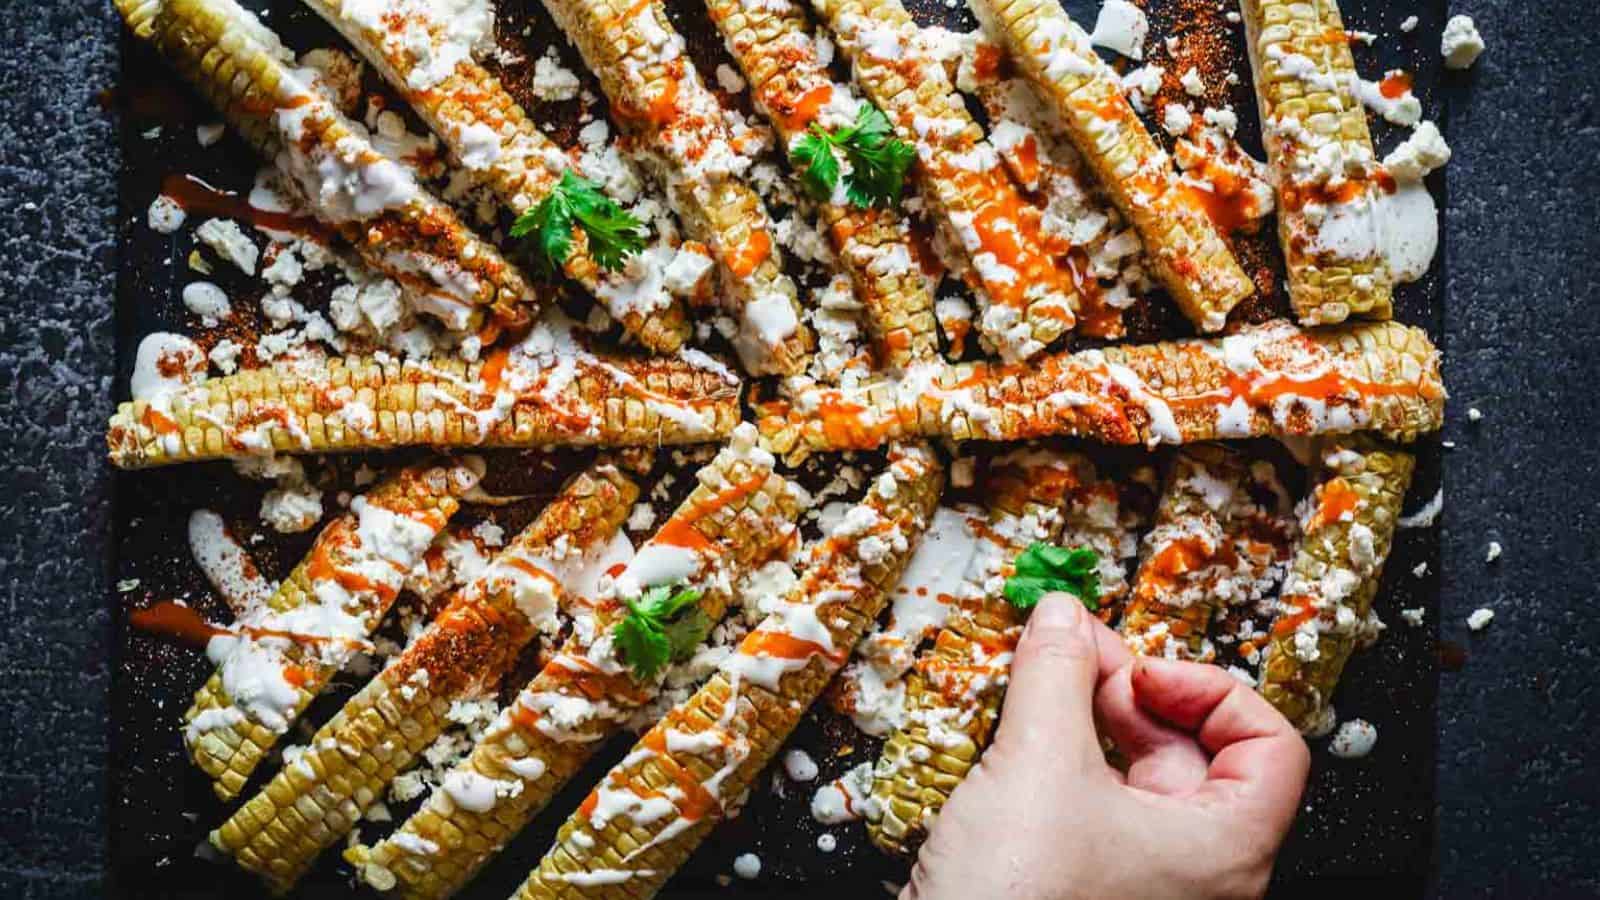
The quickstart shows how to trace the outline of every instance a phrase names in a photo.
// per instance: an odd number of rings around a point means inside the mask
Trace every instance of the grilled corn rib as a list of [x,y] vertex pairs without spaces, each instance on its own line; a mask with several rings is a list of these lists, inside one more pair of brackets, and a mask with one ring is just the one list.
[[565,319],[551,313],[516,344],[470,364],[453,357],[402,362],[391,357],[352,357],[331,360],[323,369],[309,373],[282,369],[249,370],[121,404],[107,427],[111,462],[122,468],[135,468],[275,452],[304,453],[375,449],[408,445],[529,447],[555,445],[650,446],[725,439],[740,419],[739,386],[724,367],[683,359],[604,356],[582,347]]
[[1264,144],[1279,186],[1279,236],[1287,267],[1289,298],[1299,320],[1306,325],[1337,323],[1352,315],[1385,320],[1391,316],[1394,278],[1372,235],[1355,236],[1360,228],[1376,229],[1371,210],[1382,187],[1363,105],[1354,94],[1355,66],[1336,0],[1241,0],[1248,53],[1262,121]]
[[236,634],[211,640],[207,654],[219,665],[185,714],[185,743],[195,764],[213,780],[213,790],[225,801],[236,796],[267,751],[365,640],[393,602],[405,578],[458,507],[458,496],[478,483],[482,468],[442,464],[414,466],[400,471],[350,503],[350,511],[333,520],[317,537],[308,555],[278,587],[260,616],[236,624]]
[[818,451],[869,448],[909,436],[1010,440],[1068,434],[1115,444],[1187,443],[1220,438],[1380,430],[1407,439],[1439,427],[1445,398],[1437,352],[1422,330],[1389,321],[1307,331],[1277,320],[1227,337],[1132,345],[1049,356],[1023,367],[980,363],[915,367],[900,377],[878,377],[851,388],[816,388],[799,392],[794,399],[761,403],[759,424],[768,447],[794,461]]
[[899,856],[913,856],[932,822],[987,745],[996,722],[1012,654],[1025,617],[1000,594],[1006,578],[1012,573],[1015,558],[1034,541],[1055,542],[1063,527],[1063,506],[1072,494],[1094,478],[1094,467],[1084,457],[1051,449],[1017,450],[995,460],[983,489],[987,501],[986,522],[977,532],[977,549],[964,576],[948,620],[906,679],[903,723],[890,735],[875,766],[867,827],[870,838],[881,850]]
[[689,235],[709,246],[721,274],[726,297],[739,319],[738,349],[747,371],[753,374],[795,374],[801,371],[814,343],[810,329],[802,322],[796,287],[783,272],[769,217],[760,197],[738,178],[751,160],[740,150],[715,96],[706,88],[686,54],[683,38],[676,32],[658,0],[545,0],[546,7],[597,76],[620,124],[642,138],[648,157]]
[[487,309],[502,326],[527,322],[541,302],[521,273],[490,243],[481,240],[443,203],[418,184],[411,172],[373,147],[364,128],[346,118],[314,85],[315,71],[296,68],[293,55],[264,24],[232,0],[115,0],[115,4],[137,36],[151,41],[283,175],[303,205],[348,242],[367,266],[397,282],[416,309],[432,314],[455,332],[477,329]]
[[[266,880],[274,892],[287,892],[323,850],[343,837],[379,797],[386,785],[444,731],[452,702],[493,688],[528,640],[557,631],[556,611],[591,593],[600,568],[616,560],[607,551],[638,494],[638,487],[610,464],[598,464],[578,474],[476,579],[454,594],[441,614],[312,738],[304,752],[210,836],[211,844]],[[450,788],[463,800],[494,790],[497,785],[474,779],[458,779]]]
[[518,899],[591,897],[632,898],[652,896],[683,863],[725,813],[728,806],[750,788],[882,608],[933,511],[943,483],[943,470],[927,446],[914,446],[893,451],[887,475],[876,480],[863,501],[807,552],[799,580],[756,631],[751,632],[705,685],[666,715],[602,781],[558,832],[555,843],[516,895]]
[[1154,526],[1145,538],[1141,562],[1120,630],[1129,647],[1138,654],[1207,661],[1215,654],[1206,634],[1212,617],[1223,598],[1217,596],[1217,584],[1231,573],[1238,562],[1230,536],[1234,510],[1247,504],[1248,461],[1237,451],[1219,444],[1202,444],[1183,448],[1175,458],[1163,493]]
[[1281,597],[1262,665],[1261,694],[1302,730],[1314,728],[1325,713],[1345,664],[1364,635],[1374,634],[1368,618],[1414,468],[1414,456],[1365,441],[1331,443],[1321,459],[1327,477],[1316,489]]
[[917,148],[917,175],[922,193],[964,252],[983,311],[978,327],[1010,363],[1027,359],[1074,325],[1080,289],[1041,244],[1040,213],[1021,196],[940,64],[919,43],[917,26],[898,0],[813,0],[813,4],[852,63],[855,80],[868,98],[886,114],[900,137]]
[[1054,109],[1065,132],[1116,205],[1133,224],[1143,242],[1146,258],[1185,316],[1203,331],[1221,330],[1231,307],[1255,290],[1205,210],[1180,182],[1167,154],[1150,135],[1121,91],[1120,78],[1096,53],[1087,34],[1072,21],[1056,0],[977,0],[972,6],[990,35],[1002,41],[1020,67]]
[[[401,2],[380,6],[351,0],[305,0],[306,4],[341,32],[407,101],[431,129],[442,138],[460,167],[482,175],[502,204],[514,215],[522,215],[549,195],[568,168],[581,175],[574,160],[542,133],[498,79],[469,55],[457,60],[446,72],[430,62],[449,55],[445,23],[435,20],[436,10],[427,3]],[[628,333],[649,350],[666,353],[676,351],[688,336],[689,322],[681,301],[663,290],[641,297],[637,291],[618,290],[628,279],[621,274],[604,272],[587,252],[587,233],[575,226],[573,246],[563,270],[599,300]]]
[[736,432],[732,444],[699,473],[696,489],[616,578],[613,589],[588,622],[580,618],[572,637],[499,717],[481,741],[449,777],[492,780],[507,786],[504,796],[469,804],[447,790],[435,790],[424,804],[393,836],[370,847],[355,846],[344,854],[368,883],[408,898],[438,898],[453,893],[534,816],[631,713],[654,698],[661,678],[638,680],[617,656],[611,631],[624,612],[620,601],[656,584],[684,580],[703,591],[698,603],[708,622],[716,623],[729,601],[734,576],[773,555],[792,541],[799,503],[797,488],[773,472],[774,458],[754,446],[755,432],[747,426]]
[[[834,82],[819,56],[810,27],[801,8],[789,0],[707,0],[707,7],[732,56],[750,84],[752,98],[773,125],[784,147],[791,147],[813,124],[831,130],[852,125],[861,103],[848,86]],[[879,362],[897,368],[938,354],[932,287],[915,259],[906,220],[892,209],[863,209],[831,199],[819,204],[821,218],[827,226],[838,258],[852,282],[874,340]]]

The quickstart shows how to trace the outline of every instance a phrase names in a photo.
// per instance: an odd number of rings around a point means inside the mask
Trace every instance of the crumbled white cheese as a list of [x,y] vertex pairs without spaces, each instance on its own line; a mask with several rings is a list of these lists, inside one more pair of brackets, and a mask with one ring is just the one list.
[[1090,40],[1093,45],[1107,48],[1123,56],[1136,60],[1143,60],[1143,45],[1149,31],[1149,23],[1143,10],[1126,0],[1105,0],[1099,12]]
[[1427,574],[1429,569],[1428,563],[1425,561],[1420,563],[1411,570],[1414,577],[1421,578]]
[[815,780],[818,774],[818,766],[811,756],[801,749],[791,749],[784,754],[783,761],[785,770],[789,778],[798,782],[809,782]]
[[1487,608],[1479,608],[1472,612],[1467,619],[1467,624],[1470,630],[1475,632],[1483,630],[1491,621],[1495,615],[1494,611]]
[[1205,92],[1205,85],[1197,69],[1192,66],[1179,77],[1180,84],[1189,95],[1197,97],[1202,96]]
[[1485,44],[1471,16],[1458,14],[1449,19],[1442,34],[1441,50],[1446,68],[1462,70],[1470,68],[1485,48]]
[[177,201],[162,193],[152,201],[147,212],[147,223],[150,228],[158,233],[167,234],[175,233],[182,225],[187,217],[187,213]]
[[1417,182],[1434,170],[1444,165],[1451,158],[1451,150],[1444,140],[1437,126],[1432,121],[1422,121],[1403,142],[1384,158],[1383,167],[1399,182]]
[[228,297],[224,291],[214,283],[206,281],[196,281],[185,286],[182,291],[182,300],[186,308],[192,313],[201,318],[202,325],[206,327],[214,327],[223,319],[228,317],[232,312]]
[[209,219],[195,231],[195,238],[209,247],[220,256],[248,275],[255,275],[259,252],[257,247],[236,222],[230,219]]
[[226,126],[220,122],[207,123],[197,126],[196,133],[198,143],[203,147],[209,147],[217,143],[221,139]]
[[260,519],[279,533],[296,533],[308,530],[318,522],[323,515],[322,493],[319,488],[303,483],[276,488],[266,493],[262,500],[260,511]]
[[1469,407],[1467,414],[1469,421],[1476,422],[1480,421],[1483,417],[1482,411],[1475,407]]
[[1122,90],[1136,110],[1143,112],[1147,110],[1151,99],[1157,95],[1160,90],[1163,75],[1165,71],[1163,67],[1152,65],[1145,65],[1124,75],[1121,80]]
[[818,836],[816,843],[818,850],[822,852],[829,853],[833,852],[837,847],[837,839],[834,835],[827,833],[823,833]]
[[733,866],[735,874],[744,879],[749,880],[757,878],[761,871],[762,866],[760,858],[752,853],[745,853],[738,856],[734,861]]
[[1419,627],[1423,624],[1426,610],[1422,607],[1415,608],[1402,608],[1400,614],[1403,621],[1414,627]]
[[1163,108],[1162,125],[1163,129],[1173,136],[1182,136],[1188,132],[1192,124],[1193,120],[1189,111],[1185,106],[1175,103],[1169,103]]
[[580,80],[576,74],[562,66],[558,58],[554,47],[550,47],[545,54],[536,61],[531,87],[534,96],[543,101],[551,102],[569,100],[577,96],[580,86]]
[[1419,24],[1419,17],[1415,15],[1410,15],[1399,24],[1399,30],[1403,33],[1409,33],[1415,30]]
[[715,70],[715,77],[722,90],[730,94],[736,94],[746,89],[746,84],[743,78],[731,67],[724,63],[719,63]]
[[1238,125],[1238,115],[1230,105],[1219,108],[1208,107],[1203,112],[1203,117],[1205,122],[1230,137],[1236,133]]
[[1373,750],[1377,740],[1377,728],[1368,722],[1360,718],[1349,720],[1341,724],[1329,744],[1329,752],[1340,759],[1357,759],[1365,757]]
[[628,529],[636,531],[644,531],[650,529],[657,517],[653,507],[646,502],[641,502],[634,505],[626,522]]
[[1494,562],[1500,557],[1503,551],[1501,544],[1497,541],[1490,541],[1487,548],[1485,562]]

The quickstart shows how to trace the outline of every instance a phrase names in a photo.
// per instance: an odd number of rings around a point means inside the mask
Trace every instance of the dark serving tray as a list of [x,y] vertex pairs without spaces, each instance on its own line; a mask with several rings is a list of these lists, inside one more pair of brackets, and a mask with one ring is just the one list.
[[[113,522],[116,581],[138,580],[137,586],[107,598],[115,613],[109,894],[122,897],[262,897],[260,884],[233,867],[196,855],[208,831],[228,814],[181,750],[182,713],[211,668],[200,652],[156,641],[127,627],[128,610],[180,595],[212,616],[226,615],[190,559],[184,531],[189,512],[205,505],[234,522],[252,522],[263,488],[234,474],[225,463],[117,474]],[[1379,743],[1366,760],[1339,761],[1314,741],[1313,770],[1299,819],[1279,861],[1273,896],[1319,896],[1371,885],[1391,896],[1420,896],[1433,856],[1435,714],[1440,647],[1437,637],[1439,544],[1437,528],[1400,531],[1376,606],[1390,627],[1376,646],[1352,659],[1336,702],[1341,718],[1360,716],[1378,725]],[[258,161],[232,136],[207,150],[197,146],[193,127],[217,118],[151,51],[125,35],[121,81],[105,100],[121,112],[121,253],[116,311],[119,398],[125,398],[137,342],[147,332],[193,326],[177,295],[187,278],[188,234],[166,237],[144,226],[145,211],[167,174],[191,174],[223,189],[247,189]],[[741,815],[719,827],[661,896],[682,898],[738,894],[881,897],[907,870],[873,850],[859,826],[832,827],[839,847],[829,854],[815,848],[819,827],[808,814],[812,786],[795,786],[779,775],[761,780]],[[1379,34],[1373,47],[1354,46],[1358,64],[1369,77],[1394,66],[1410,70],[1428,115],[1436,119],[1440,65],[1436,39],[1445,17],[1444,0],[1425,0],[1396,9],[1381,0],[1345,0],[1346,26]],[[538,859],[560,822],[631,742],[618,738],[463,893],[463,897],[506,897]],[[812,752],[826,781],[877,752],[877,744],[819,705],[789,742]],[[501,0],[501,39],[534,59],[557,31],[534,0]],[[1441,335],[1443,247],[1428,277],[1397,292],[1397,317]],[[286,0],[250,2],[299,49],[341,43],[310,12]],[[669,7],[705,73],[723,54],[721,43],[695,0],[670,0]],[[300,897],[377,896],[357,887],[336,851],[330,850],[299,886]],[[1148,0],[1154,34],[1181,34],[1193,15],[1220,16],[1217,0]],[[1242,79],[1232,92],[1246,148],[1259,152],[1248,69],[1243,62],[1241,27],[1222,48]],[[270,576],[284,575],[310,541],[305,534],[249,548]],[[1420,467],[1407,507],[1416,508],[1440,486],[1440,447],[1435,436],[1419,445]],[[972,29],[969,14],[934,0],[908,3],[922,23]],[[764,862],[760,879],[724,886],[736,854],[757,852]],[[304,718],[324,722],[357,685],[343,678]],[[220,270],[213,276],[241,306],[252,306],[260,291]],[[538,110],[569,137],[576,103]],[[1094,22],[1096,0],[1071,0],[1064,5],[1086,27]],[[1282,296],[1267,296],[1250,313],[1257,318],[1285,309]],[[1401,624],[1400,607],[1426,607],[1424,627]],[[1392,128],[1374,122],[1381,153],[1399,140]],[[1399,21],[1415,13],[1422,24],[1408,36],[1398,32]],[[355,460],[330,462],[334,477],[348,477]],[[563,62],[581,73],[576,54],[562,46]],[[1157,316],[1154,333],[1168,331],[1173,316]],[[1442,180],[1431,185],[1443,208]],[[1411,570],[1425,561],[1429,571],[1419,578]],[[395,805],[397,821],[411,807]],[[1269,239],[1257,248],[1271,257]]]

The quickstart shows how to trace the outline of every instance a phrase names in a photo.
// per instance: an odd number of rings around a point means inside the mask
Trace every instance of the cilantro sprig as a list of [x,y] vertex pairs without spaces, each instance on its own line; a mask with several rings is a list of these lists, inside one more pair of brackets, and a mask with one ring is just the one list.
[[849,163],[850,171],[843,175],[846,196],[850,203],[863,209],[876,205],[887,207],[899,201],[906,173],[916,153],[911,145],[894,137],[892,125],[884,114],[870,104],[862,103],[854,124],[830,133],[815,123],[791,148],[790,160],[799,170],[802,182],[815,199],[824,200],[832,196],[841,176],[841,157]]
[[625,599],[628,611],[615,627],[613,633],[616,646],[622,657],[640,679],[650,679],[670,662],[681,661],[691,655],[709,628],[709,623],[703,611],[695,604],[702,595],[699,590],[663,585],[648,589],[637,599]]
[[600,185],[566,170],[556,188],[540,202],[520,215],[509,230],[513,238],[533,237],[536,251],[534,255],[544,275],[551,276],[560,271],[571,251],[574,225],[581,228],[587,235],[589,254],[602,269],[613,272],[621,269],[627,256],[640,252],[648,233],[643,223],[602,193]]
[[1090,611],[1096,611],[1099,606],[1100,586],[1097,568],[1099,560],[1098,553],[1087,547],[1066,548],[1035,541],[1016,558],[1013,575],[1006,580],[1003,590],[1005,598],[1019,609],[1031,610],[1044,594],[1053,591],[1063,591],[1078,597]]

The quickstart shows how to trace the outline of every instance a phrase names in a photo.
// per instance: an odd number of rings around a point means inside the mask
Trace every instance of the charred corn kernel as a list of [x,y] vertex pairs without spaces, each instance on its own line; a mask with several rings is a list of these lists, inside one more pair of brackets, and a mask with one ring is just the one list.
[[533,447],[554,445],[647,446],[703,442],[726,438],[740,420],[739,386],[721,365],[701,365],[687,359],[608,356],[588,351],[575,339],[566,320],[548,315],[522,342],[469,364],[451,356],[424,362],[378,357],[336,358],[317,371],[260,369],[200,382],[164,395],[122,403],[107,428],[110,457],[115,466],[133,468],[271,453],[310,453],[364,450],[423,444],[437,446]]
[[813,0],[813,5],[851,61],[856,82],[893,123],[900,138],[916,146],[920,190],[965,256],[971,283],[983,308],[978,328],[1009,363],[1031,357],[1073,326],[1080,292],[1071,275],[1044,248],[1040,230],[1040,211],[1024,199],[946,75],[921,42],[920,30],[898,0]]
[[1185,316],[1204,332],[1220,330],[1230,309],[1255,290],[1207,213],[1181,183],[1166,153],[1150,135],[1121,91],[1120,78],[1091,46],[1089,36],[1071,20],[1056,0],[978,0],[972,5],[990,36],[1000,40],[1057,115],[1063,132],[1078,150],[1106,192],[1138,231],[1154,275],[1167,289]]
[[[520,215],[548,196],[567,169],[583,174],[568,155],[543,134],[497,78],[471,57],[458,60],[447,72],[427,63],[443,51],[445,23],[435,20],[426,4],[392,4],[386,9],[350,0],[305,0],[309,6],[343,34],[406,100],[433,132],[441,136],[458,165],[481,176],[512,215]],[[688,336],[689,322],[682,303],[663,289],[647,295],[617,289],[627,278],[602,270],[588,253],[586,232],[575,227],[573,249],[565,263],[565,273],[584,286],[642,346],[662,354],[676,351]]]
[[1387,321],[1307,331],[1277,320],[1228,337],[1118,346],[1049,356],[1025,366],[978,363],[916,367],[899,377],[879,377],[850,388],[814,388],[797,392],[795,398],[759,404],[757,411],[766,446],[793,462],[819,451],[871,448],[907,436],[1016,440],[1052,435],[1079,436],[1114,444],[1180,443],[1268,435],[1307,435],[1372,430],[1407,439],[1440,426],[1445,396],[1437,352],[1423,330]]
[[1262,664],[1261,693],[1301,730],[1312,729],[1323,718],[1344,667],[1358,645],[1377,636],[1369,615],[1414,468],[1414,456],[1365,441],[1332,442],[1321,456],[1325,479],[1315,488],[1314,501],[1302,523],[1302,536],[1279,599],[1278,609]]
[[[444,731],[451,702],[494,689],[521,649],[537,635],[555,634],[557,604],[564,608],[592,590],[596,568],[615,561],[610,545],[638,494],[638,487],[610,464],[597,464],[572,479],[528,527],[500,552],[481,575],[453,595],[439,617],[311,739],[304,752],[210,836],[211,844],[266,880],[275,893],[288,891],[322,851],[346,835],[392,780]],[[498,785],[459,778],[446,786],[463,798],[493,793]]]
[[880,477],[851,516],[806,551],[798,582],[762,624],[749,634],[706,684],[652,727],[624,760],[612,769],[558,832],[555,843],[518,892],[518,899],[583,897],[634,898],[654,895],[727,812],[727,806],[751,787],[883,607],[934,510],[943,482],[943,470],[929,448],[915,445],[892,452],[887,481]]
[[233,637],[212,639],[207,652],[219,665],[185,714],[185,743],[195,764],[213,780],[213,790],[225,801],[237,795],[260,760],[368,636],[391,606],[405,578],[458,507],[458,496],[476,485],[481,474],[481,460],[460,464],[423,465],[403,469],[351,502],[350,511],[334,519],[317,537],[307,557],[279,585],[259,617],[237,623]]
[[1309,325],[1337,323],[1352,315],[1387,320],[1392,314],[1392,275],[1377,245],[1370,238],[1351,243],[1348,235],[1363,223],[1354,220],[1372,217],[1372,205],[1384,190],[1363,106],[1352,90],[1357,73],[1336,0],[1241,0],[1248,50],[1263,125],[1264,143],[1279,186],[1278,216],[1280,241],[1286,262],[1291,303],[1301,323]]
[[[805,12],[791,0],[706,0],[710,14],[750,86],[752,98],[773,125],[783,146],[789,147],[814,124],[830,130],[851,126],[862,103],[849,86],[834,82],[818,53]],[[936,356],[938,349],[933,307],[933,288],[916,259],[906,220],[894,209],[859,209],[849,202],[820,202],[820,217],[828,229],[839,262],[851,280],[882,364],[897,367]]]
[[948,620],[906,679],[905,722],[891,734],[874,769],[868,827],[869,838],[883,851],[899,856],[913,856],[936,816],[988,744],[998,715],[1012,655],[1025,616],[1000,593],[1006,578],[1012,574],[1016,557],[1035,541],[1056,542],[1064,523],[1063,508],[1073,494],[1095,479],[1094,466],[1080,455],[1043,448],[1013,451],[995,459],[982,492],[987,500],[986,523],[977,533],[978,548],[964,575]]
[[562,649],[522,691],[448,779],[488,779],[505,786],[490,800],[474,804],[444,789],[434,791],[420,809],[393,836],[370,847],[355,846],[344,854],[368,883],[413,899],[446,897],[464,885],[495,852],[522,829],[634,711],[655,697],[660,679],[638,680],[617,656],[610,634],[622,613],[620,601],[657,582],[683,580],[702,591],[699,606],[709,624],[718,621],[727,605],[734,577],[779,552],[793,539],[799,500],[797,489],[773,471],[774,459],[754,446],[754,431],[746,426],[736,433],[733,443],[698,473],[699,485],[614,580],[614,590],[588,618],[578,615],[574,632]]
[[116,0],[116,5],[137,35],[151,41],[281,173],[304,207],[346,240],[369,268],[397,281],[415,309],[434,315],[458,333],[478,329],[486,309],[502,323],[525,323],[542,303],[520,272],[489,243],[479,239],[447,205],[422,188],[405,167],[376,150],[363,127],[349,120],[313,86],[315,71],[296,68],[293,54],[254,15],[230,0]]
[[669,201],[682,220],[687,234],[708,245],[722,275],[726,299],[740,322],[736,347],[751,374],[796,374],[803,369],[814,339],[802,320],[795,284],[784,274],[770,219],[761,199],[739,177],[752,161],[744,138],[731,133],[717,98],[706,88],[686,54],[686,46],[658,0],[545,0],[545,6],[599,78],[617,121],[641,138],[647,161],[668,189]]

